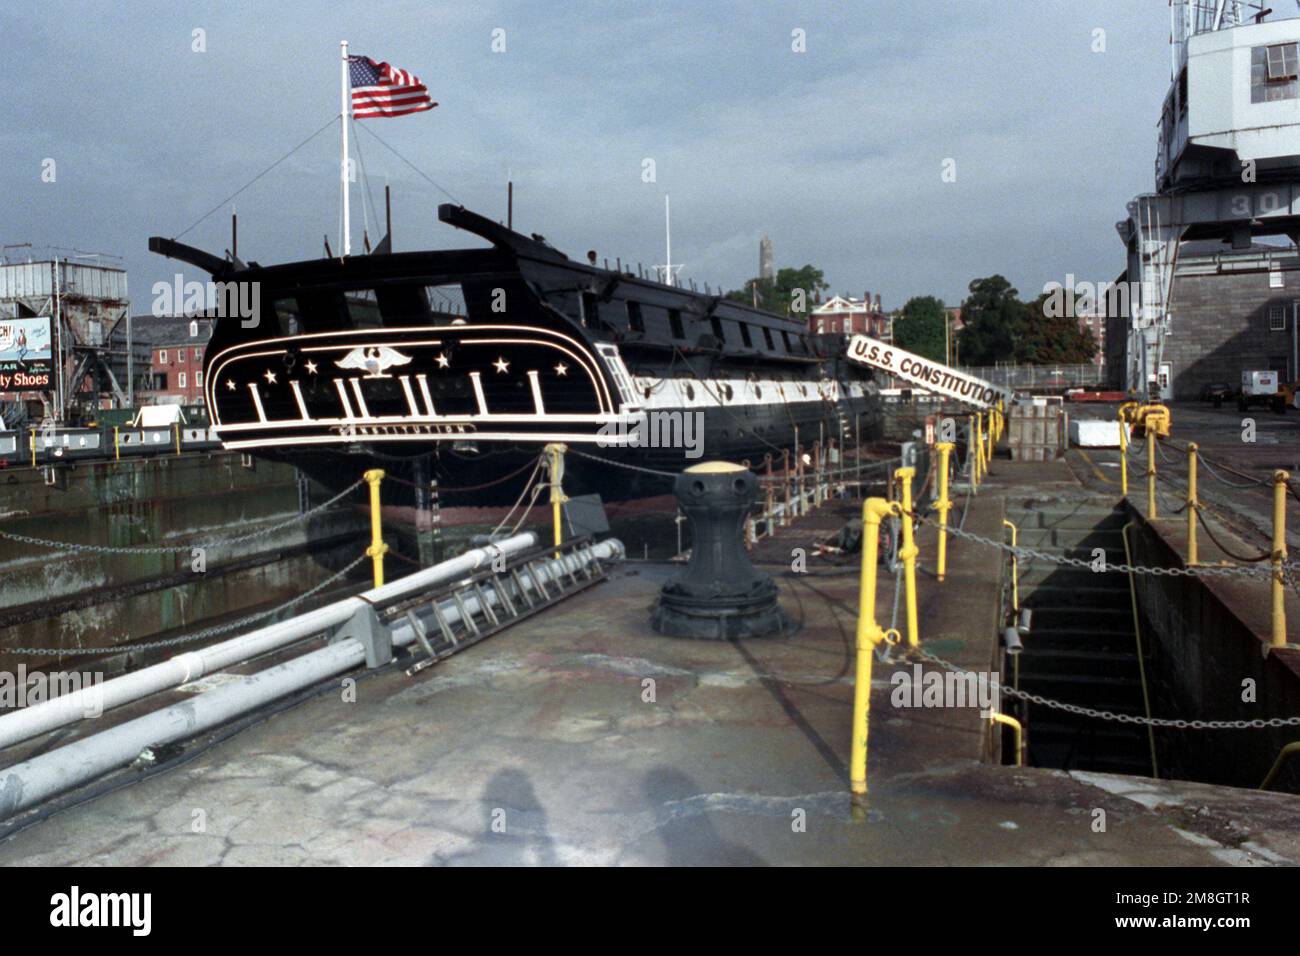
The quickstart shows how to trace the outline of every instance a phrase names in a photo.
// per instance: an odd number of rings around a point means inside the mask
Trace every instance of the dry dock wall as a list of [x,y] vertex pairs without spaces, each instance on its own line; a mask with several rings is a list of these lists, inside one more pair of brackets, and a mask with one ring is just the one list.
[[[66,666],[80,659],[8,653],[8,648],[112,646],[281,603],[308,589],[358,555],[368,541],[365,517],[348,508],[331,510],[239,543],[205,550],[206,570],[195,572],[192,553],[94,553],[51,549],[0,538],[0,668]],[[49,485],[42,469],[14,468],[0,470],[0,530],[38,538],[120,548],[193,545],[249,534],[300,514],[300,487],[293,468],[263,461],[246,462],[239,454],[215,452],[138,460],[77,463]],[[319,486],[307,485],[307,501],[314,506],[329,497]]]
[[[1265,654],[1269,630],[1269,585],[1264,577],[1136,575],[1154,716],[1190,719],[1251,720],[1300,715],[1300,651],[1286,649]],[[1161,775],[1254,789],[1260,785],[1284,745],[1300,738],[1300,727],[1233,730],[1156,730]],[[1178,519],[1158,519],[1154,525],[1138,515],[1130,535],[1135,566],[1182,567],[1187,541]],[[1293,757],[1270,788],[1300,793],[1300,761]],[[1254,700],[1249,699],[1246,681],[1253,682]]]

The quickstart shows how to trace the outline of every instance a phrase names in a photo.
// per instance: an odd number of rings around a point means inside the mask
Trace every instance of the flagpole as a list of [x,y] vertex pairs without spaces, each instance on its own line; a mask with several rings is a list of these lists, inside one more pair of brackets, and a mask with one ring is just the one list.
[[348,42],[344,40],[340,42],[341,48],[341,125],[342,129],[341,146],[341,173],[342,219],[341,251],[344,258],[350,255],[350,227],[348,149],[348,129],[350,117],[349,77],[348,60]]

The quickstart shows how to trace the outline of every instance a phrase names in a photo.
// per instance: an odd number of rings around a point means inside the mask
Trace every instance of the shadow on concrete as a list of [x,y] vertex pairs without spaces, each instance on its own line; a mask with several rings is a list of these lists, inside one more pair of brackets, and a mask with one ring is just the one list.
[[[732,641],[733,645],[792,723],[809,741],[817,752],[847,787],[850,780],[849,768],[834,748],[807,719],[797,705],[785,691],[783,680],[769,671],[750,652],[741,641]],[[840,680],[838,676],[824,683],[830,684]]]
[[684,772],[670,767],[659,767],[647,773],[643,785],[646,796],[655,809],[656,830],[667,852],[665,864],[669,866],[766,866],[768,862],[743,846],[726,841],[718,834],[709,817],[711,795],[702,793],[694,780]]
[[539,801],[528,775],[518,769],[508,768],[499,771],[488,781],[480,798],[482,813],[482,831],[472,846],[443,860],[444,865],[472,865],[511,866],[528,865],[555,866],[559,864],[550,835],[547,815]]

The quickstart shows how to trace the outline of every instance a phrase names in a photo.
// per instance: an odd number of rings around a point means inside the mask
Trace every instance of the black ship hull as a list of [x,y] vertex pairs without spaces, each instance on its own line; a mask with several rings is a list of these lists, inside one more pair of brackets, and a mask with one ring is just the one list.
[[518,498],[546,444],[566,445],[563,489],[568,496],[595,493],[610,502],[667,494],[670,475],[702,460],[725,459],[763,470],[768,454],[779,469],[787,453],[879,435],[879,407],[870,371],[844,360],[841,338],[812,336],[803,323],[726,299],[567,259],[538,236],[526,237],[458,207],[442,206],[439,218],[490,242],[490,248],[360,256],[267,266],[218,258],[170,240],[151,239],[151,249],[206,268],[236,311],[220,309],[204,362],[204,389],[213,429],[226,447],[290,462],[331,489],[349,487],[370,467],[386,471],[385,503],[423,507],[435,480],[440,508],[507,506]]
[[[818,401],[763,405],[746,411],[716,407],[700,411],[699,443],[691,449],[669,446],[651,447],[589,443],[566,445],[562,488],[567,496],[599,494],[604,502],[629,502],[671,494],[673,476],[688,466],[707,460],[725,460],[745,464],[761,474],[770,462],[778,473],[788,459],[791,466],[798,448],[809,454],[815,442],[834,440],[836,447],[880,434],[879,409],[873,395],[866,393],[834,403]],[[367,468],[383,469],[382,500],[386,507],[428,507],[435,494],[439,510],[507,508],[521,498],[544,446],[536,443],[439,445],[420,449],[405,444],[371,445],[356,449],[268,450],[262,454],[290,462],[328,489],[338,491],[355,483]]]

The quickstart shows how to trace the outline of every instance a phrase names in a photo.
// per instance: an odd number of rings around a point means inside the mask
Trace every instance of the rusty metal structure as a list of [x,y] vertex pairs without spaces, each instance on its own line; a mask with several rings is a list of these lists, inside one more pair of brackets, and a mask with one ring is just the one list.
[[133,366],[127,274],[122,268],[77,261],[64,256],[20,261],[0,261],[0,317],[15,319],[49,316],[55,358],[49,389],[6,392],[10,400],[42,402],[42,418],[64,423],[91,417],[103,400],[118,408],[133,406]]

